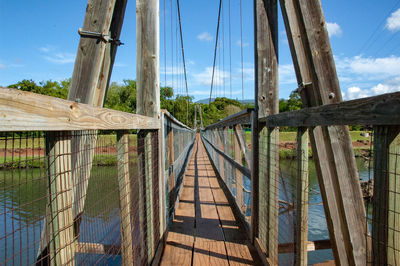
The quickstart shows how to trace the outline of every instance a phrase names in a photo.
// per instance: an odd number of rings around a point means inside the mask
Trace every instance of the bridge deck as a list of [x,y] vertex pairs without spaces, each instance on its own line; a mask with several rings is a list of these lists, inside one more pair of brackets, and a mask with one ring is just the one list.
[[163,256],[160,265],[256,265],[256,255],[251,250],[245,233],[234,215],[231,207],[218,181],[215,173],[210,162],[200,137],[197,135],[193,153],[186,172],[184,180],[183,188],[173,222],[170,227]]

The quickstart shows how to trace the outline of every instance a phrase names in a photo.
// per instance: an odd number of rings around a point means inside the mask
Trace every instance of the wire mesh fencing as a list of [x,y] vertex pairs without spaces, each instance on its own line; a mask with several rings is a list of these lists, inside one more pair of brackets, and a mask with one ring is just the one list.
[[163,134],[164,142],[163,150],[164,158],[164,162],[162,170],[164,174],[165,201],[165,227],[172,221],[172,219],[176,204],[183,181],[183,177],[191,155],[193,148],[196,132],[178,121],[165,110],[162,114],[163,127],[164,135]]
[[248,125],[244,126],[240,123],[228,126],[216,126],[210,129],[205,129],[202,133],[203,142],[206,148],[212,162],[220,177],[235,200],[237,207],[247,224],[248,226],[250,224],[251,216],[251,158],[251,144],[249,147],[251,136],[251,132]]
[[[121,258],[121,251],[130,255],[132,261],[139,265],[148,263],[154,254],[154,250],[160,240],[158,155],[158,133],[147,133],[152,136],[143,142],[132,132],[118,132],[118,141],[115,132],[99,132],[94,129],[84,131],[54,132],[18,132],[0,133],[0,169],[1,173],[0,192],[0,264],[31,264],[46,265],[50,263],[62,264],[75,263],[81,265],[108,264],[119,264],[127,257]],[[142,162],[151,161],[140,171],[140,156],[144,156]]]

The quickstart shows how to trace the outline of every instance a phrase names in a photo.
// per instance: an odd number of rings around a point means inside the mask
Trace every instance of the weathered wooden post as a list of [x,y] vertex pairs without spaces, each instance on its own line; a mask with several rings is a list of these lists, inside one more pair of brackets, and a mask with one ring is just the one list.
[[[158,118],[160,117],[160,99],[159,68],[159,1],[153,0],[136,0],[136,29],[137,51],[137,62],[136,66],[137,72],[137,114]],[[155,249],[159,239],[155,238],[159,229],[159,225],[154,224],[154,220],[159,216],[159,213],[154,213],[154,206],[158,204],[158,195],[154,195],[153,185],[159,185],[153,183],[155,175],[159,179],[158,172],[159,168],[158,163],[160,163],[154,153],[158,148],[158,144],[153,141],[158,139],[158,131],[146,131],[140,130],[138,134],[138,166],[140,187],[142,188],[141,199],[145,201],[140,203],[142,224],[147,226],[147,236],[144,247],[147,252],[147,263],[150,263],[155,253]],[[154,145],[157,145],[156,149],[152,149]]]
[[[328,226],[333,252],[336,262],[342,265],[365,265],[367,256],[367,230],[366,219],[361,218],[366,216],[354,154],[348,128],[344,126],[337,126],[323,127],[319,126],[310,130],[310,139],[316,164],[316,168]],[[342,101],[342,97],[328,34],[320,0],[303,1],[285,0],[279,0],[282,11],[299,87],[299,93],[305,106],[314,106],[338,102]]]
[[193,128],[196,129],[197,129],[197,105],[195,105],[194,108],[194,123]]
[[372,265],[400,265],[400,127],[396,126],[382,126],[374,128],[374,183],[373,206],[372,229]]
[[203,126],[202,111],[201,105],[199,107],[200,121],[200,127],[202,130]]
[[[72,175],[70,167],[71,161],[71,134],[68,132],[48,132],[46,135],[46,144],[47,166],[49,179],[48,186],[49,196],[48,205],[46,209],[46,219],[48,232],[44,231],[42,232],[41,246],[47,246],[49,250],[49,256],[47,259],[43,253],[41,259],[49,261],[51,265],[74,265],[75,261],[75,242],[73,218],[72,205]],[[48,243],[42,243],[47,238],[46,233],[49,233]],[[44,260],[38,263],[47,264]]]
[[[224,128],[217,128],[217,134],[218,146],[217,146],[221,151],[225,152],[224,137]],[[225,165],[225,161],[224,157],[220,154],[219,155],[219,173],[222,179],[225,183],[227,182],[226,178]]]
[[120,210],[120,219],[121,241],[121,249],[122,265],[131,265],[134,263],[133,244],[133,240],[132,236],[134,229],[134,223],[132,217],[132,208],[137,207],[132,205],[132,197],[134,193],[130,178],[129,149],[129,132],[121,131],[117,131],[117,147],[118,169],[118,175]]
[[[258,170],[252,181],[252,207],[253,205],[252,215],[253,239],[258,236],[266,250],[267,256],[272,264],[278,264],[278,213],[279,181],[279,128],[263,128],[259,130],[255,125],[255,136],[253,144],[253,167]],[[255,108],[256,120],[279,112],[278,65],[278,30],[277,7],[277,0],[256,0],[255,3],[255,46],[255,62],[256,66],[255,81]]]
[[296,192],[297,201],[296,202],[296,220],[295,253],[295,257],[296,265],[300,266],[304,266],[308,265],[307,262],[308,253],[307,249],[308,235],[308,197],[309,191],[308,160],[308,130],[305,128],[298,128],[297,137],[297,169]]
[[[239,208],[243,213],[245,212],[243,199],[243,175],[239,169],[235,167],[236,187],[236,201]],[[242,156],[241,149],[238,138],[236,133],[236,125],[234,131],[235,131],[234,144],[234,158],[238,163],[242,164]]]
[[[89,38],[83,34],[80,41],[69,91],[68,99],[74,101],[89,104],[93,106],[102,106],[103,104],[111,73],[118,44],[117,42],[106,42],[99,39]],[[72,225],[77,229],[74,233],[74,241],[78,239],[80,221],[84,206],[86,195],[87,186],[89,181],[91,168],[97,137],[97,133],[92,131],[80,131],[74,133],[69,142],[62,145],[71,145],[66,149],[70,150],[71,156],[67,171],[71,172],[70,176],[72,187],[72,210],[73,214],[70,221],[65,222]],[[87,6],[83,28],[83,31],[89,31],[110,36],[113,40],[118,40],[122,26],[123,19],[126,5],[126,0],[109,0],[105,1],[93,0],[89,0]],[[47,242],[56,236],[48,235],[49,231],[47,227],[48,222],[45,221],[42,233],[42,237],[39,247],[38,257],[45,257],[47,252]],[[48,144],[53,140],[49,139]]]
[[167,123],[168,127],[167,126],[169,132],[168,135],[167,151],[169,156],[168,157],[168,174],[169,172],[168,180],[169,194],[169,198],[170,206],[173,206],[170,204],[174,204],[175,200],[175,173],[173,165],[174,161],[174,131],[172,125],[172,123],[169,119]]

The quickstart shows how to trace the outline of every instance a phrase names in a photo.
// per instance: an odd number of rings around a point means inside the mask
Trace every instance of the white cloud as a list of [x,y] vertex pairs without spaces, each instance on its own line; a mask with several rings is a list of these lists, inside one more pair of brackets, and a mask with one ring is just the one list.
[[237,43],[238,46],[245,47],[249,46],[249,43],[245,42],[243,42],[240,40],[238,40]]
[[38,49],[44,54],[44,58],[49,61],[54,63],[61,64],[73,63],[75,60],[75,54],[70,53],[58,52],[56,51],[58,50],[57,47],[51,45],[47,45]]
[[127,67],[128,65],[124,63],[122,63],[118,62],[113,65],[116,67]]
[[[196,74],[193,74],[194,79],[197,84],[199,84],[207,86],[211,86],[212,73],[213,69],[212,67],[206,67],[204,71]],[[213,86],[219,86],[223,85],[224,79],[228,78],[229,77],[229,73],[224,71],[220,71],[219,69],[215,69],[214,76]]]
[[400,91],[400,77],[382,83],[378,83],[378,84],[370,88],[366,88],[362,89],[359,87],[352,87],[348,88],[346,93],[343,93],[345,99],[348,100],[367,97],[377,95],[394,92]]
[[203,41],[212,41],[213,39],[213,38],[210,33],[206,32],[204,32],[200,34],[196,37],[200,40]]
[[75,60],[75,55],[70,53],[58,53],[50,55],[43,57],[47,60],[54,63],[61,64],[73,63]]
[[327,22],[326,24],[329,36],[330,37],[337,36],[341,36],[342,34],[342,30],[339,24],[335,23],[331,23]]
[[283,65],[279,65],[279,83],[282,84],[296,84],[297,82],[294,70],[294,68],[293,64],[281,64]]
[[393,12],[389,18],[387,19],[386,24],[386,28],[392,32],[400,30],[400,7],[397,11]]
[[165,75],[165,74],[168,75],[179,75],[184,74],[184,70],[183,67],[177,67],[171,68],[173,67],[167,67],[166,69],[164,68],[160,69],[160,74]]
[[351,58],[336,58],[336,64],[339,72],[345,74],[353,74],[362,75],[368,79],[379,79],[391,77],[396,76],[400,74],[400,57],[394,56],[380,58],[376,58],[359,56],[356,56]]

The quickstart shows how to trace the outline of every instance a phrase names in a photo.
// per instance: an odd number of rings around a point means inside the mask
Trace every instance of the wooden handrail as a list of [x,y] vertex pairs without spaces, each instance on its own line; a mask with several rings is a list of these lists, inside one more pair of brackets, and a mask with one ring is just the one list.
[[0,87],[0,131],[62,131],[85,130],[118,130],[123,129],[127,130],[136,129],[160,129],[160,124],[159,119],[98,107],[94,107],[89,105],[38,94],[9,88]]
[[296,127],[310,127],[319,126],[342,125],[400,125],[400,92],[396,92],[381,95],[337,103],[301,109],[297,111],[287,112],[269,116],[259,119],[259,123],[265,123],[267,127],[291,126]]

